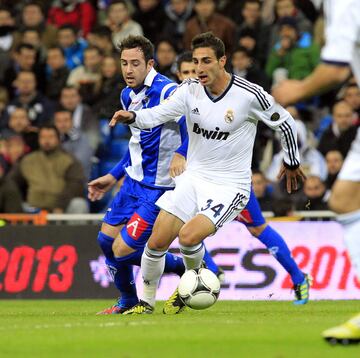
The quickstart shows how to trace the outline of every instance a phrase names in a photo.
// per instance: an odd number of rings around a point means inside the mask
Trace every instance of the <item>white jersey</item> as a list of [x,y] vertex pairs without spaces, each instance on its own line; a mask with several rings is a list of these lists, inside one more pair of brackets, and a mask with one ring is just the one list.
[[[325,33],[326,39],[326,44],[323,48],[321,54],[321,58],[323,62],[331,64],[346,65],[350,65],[357,81],[359,87],[360,85],[360,0],[326,0],[324,5],[326,25]],[[359,128],[355,139],[340,172],[338,179],[343,180],[360,181],[360,128]]]
[[238,187],[249,187],[251,180],[251,165],[253,148],[258,120],[262,121],[270,127],[281,132],[281,140],[285,155],[284,160],[289,166],[297,167],[300,162],[298,148],[295,138],[297,138],[295,121],[287,111],[274,101],[273,97],[267,93],[260,87],[233,74],[230,83],[221,96],[214,98],[208,93],[206,88],[200,84],[198,80],[191,79],[184,81],[168,99],[158,106],[136,112],[135,122],[131,125],[144,129],[150,128],[185,114],[186,118],[189,137],[189,145],[187,155],[187,170],[197,176],[211,182]]
[[324,4],[326,26],[325,33],[326,43],[321,52],[321,60],[326,63],[340,64],[347,64],[351,66],[359,86],[360,86],[360,0],[326,0]]

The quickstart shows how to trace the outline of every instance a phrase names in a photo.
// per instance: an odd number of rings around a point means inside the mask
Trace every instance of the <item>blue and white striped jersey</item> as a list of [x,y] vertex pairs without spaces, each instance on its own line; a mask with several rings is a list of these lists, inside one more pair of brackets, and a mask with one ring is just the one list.
[[[133,179],[140,182],[145,185],[159,188],[171,188],[175,186],[173,179],[169,176],[169,168],[172,157],[176,149],[182,144],[181,133],[186,133],[186,126],[185,119],[177,123],[173,120],[150,129],[139,129],[133,126],[130,127],[132,135],[129,142],[129,147],[130,159],[125,165],[125,169],[128,175]],[[121,101],[124,109],[129,110],[139,110],[145,108],[150,108],[159,104],[171,94],[175,89],[178,86],[166,77],[156,72],[155,69],[151,69],[146,78],[142,87],[135,89],[127,87],[121,92]]]

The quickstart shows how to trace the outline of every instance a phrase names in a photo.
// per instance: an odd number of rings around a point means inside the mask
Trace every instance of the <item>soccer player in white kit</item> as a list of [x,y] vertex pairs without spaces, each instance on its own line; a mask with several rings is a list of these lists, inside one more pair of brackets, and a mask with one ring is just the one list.
[[109,125],[122,122],[144,129],[153,127],[182,115],[186,116],[189,139],[186,171],[175,179],[176,186],[174,191],[161,197],[156,203],[161,209],[156,221],[152,234],[144,251],[141,264],[144,287],[142,301],[124,314],[135,314],[152,313],[155,302],[156,290],[164,268],[164,256],[173,240],[178,236],[181,251],[187,269],[200,267],[204,253],[203,240],[217,231],[222,225],[233,220],[245,206],[249,198],[251,181],[251,161],[257,122],[262,121],[275,130],[281,132],[281,141],[285,156],[284,164],[278,177],[285,176],[288,193],[297,188],[297,179],[306,179],[299,166],[300,160],[296,139],[296,129],[294,120],[288,112],[260,87],[226,72],[225,67],[226,61],[224,43],[210,32],[196,36],[192,41],[193,57],[198,78],[184,81],[168,99],[158,106],[134,112],[116,111]]
[[[360,87],[360,0],[326,0],[324,4],[326,27],[326,44],[323,48],[321,54],[322,63],[317,66],[313,73],[301,81],[284,81],[273,89],[274,98],[284,105],[290,104],[319,93],[324,90],[341,83],[348,77],[351,69],[356,78],[358,84]],[[360,129],[359,129],[333,188],[329,203],[330,208],[338,214],[338,219],[344,229],[344,239],[353,265],[360,279]],[[331,343],[348,344],[354,342],[360,342],[360,313],[342,325],[323,331],[323,337]]]

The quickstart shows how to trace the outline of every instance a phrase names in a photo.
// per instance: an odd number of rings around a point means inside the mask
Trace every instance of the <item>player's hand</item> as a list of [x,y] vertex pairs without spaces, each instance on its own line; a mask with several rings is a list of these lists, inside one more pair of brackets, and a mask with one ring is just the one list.
[[120,111],[115,112],[109,124],[110,127],[114,127],[118,122],[123,123],[132,123],[132,122],[134,119],[134,114],[131,112],[122,110],[118,110]]
[[276,101],[282,105],[285,106],[298,102],[302,97],[302,81],[294,80],[285,80],[272,87],[272,94]]
[[94,201],[102,199],[106,192],[107,192],[114,186],[117,181],[110,173],[106,175],[98,178],[88,183],[88,197],[90,201]]
[[169,175],[173,178],[180,175],[185,171],[186,167],[186,160],[184,156],[178,153],[175,153],[170,164]]
[[299,179],[303,182],[307,179],[300,166],[298,169],[289,169],[284,166],[284,164],[283,163],[277,178],[280,180],[284,177],[286,177],[286,184],[287,192],[290,194],[293,190],[297,190],[298,188],[298,179]]

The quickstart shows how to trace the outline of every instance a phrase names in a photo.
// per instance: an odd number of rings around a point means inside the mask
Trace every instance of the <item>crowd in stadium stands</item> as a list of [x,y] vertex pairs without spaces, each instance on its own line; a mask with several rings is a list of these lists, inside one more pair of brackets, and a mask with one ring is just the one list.
[[[121,75],[117,44],[129,35],[144,35],[154,43],[156,51],[156,70],[176,81],[176,60],[178,55],[189,48],[192,37],[202,32],[211,31],[223,40],[227,49],[228,70],[271,91],[271,87],[286,78],[301,79],[307,76],[320,61],[320,50],[324,43],[324,22],[320,0],[59,0],[49,1],[3,0],[0,6],[0,212],[34,212],[43,209],[53,212],[85,213],[105,211],[110,196],[106,196],[100,203],[91,204],[86,201],[86,184],[90,179],[106,173],[119,161],[126,150],[129,132],[126,126],[119,125],[110,130],[107,122],[114,112],[120,108],[119,95],[125,85]],[[263,210],[290,212],[295,210],[326,210],[328,196],[360,123],[360,90],[352,77],[338,89],[286,108],[296,120],[302,164],[308,179],[301,189],[289,199],[277,177],[282,159],[279,141],[273,131],[259,123],[253,158],[253,187]]]

